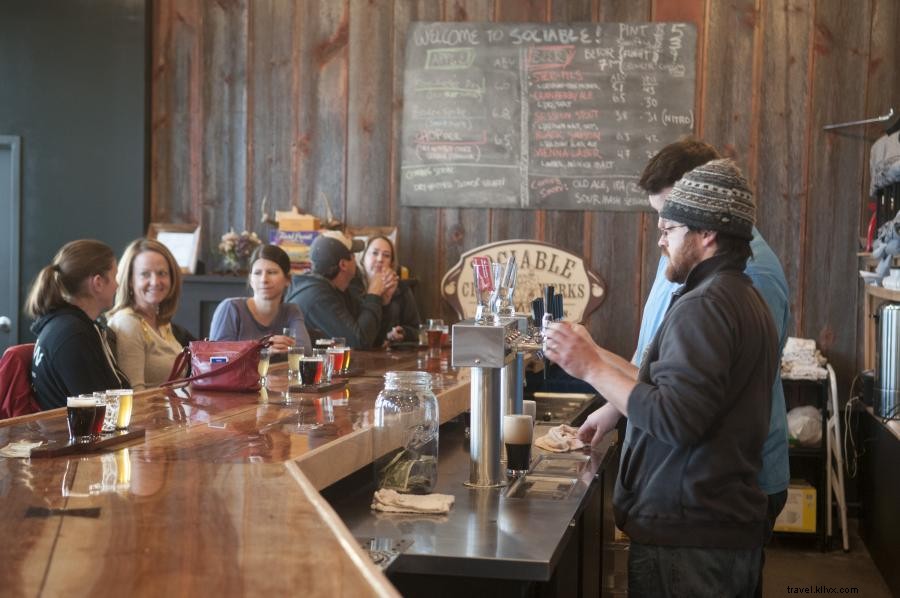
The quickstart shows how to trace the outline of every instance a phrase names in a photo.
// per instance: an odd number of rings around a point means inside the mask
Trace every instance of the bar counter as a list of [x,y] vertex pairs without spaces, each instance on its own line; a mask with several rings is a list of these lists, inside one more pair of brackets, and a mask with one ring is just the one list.
[[[439,491],[457,494],[457,505],[443,522],[399,516],[375,517],[359,502],[370,488],[357,488],[355,507],[340,518],[319,492],[361,470],[373,461],[373,406],[387,370],[423,370],[432,372],[442,423],[450,422],[469,408],[468,370],[448,368],[449,350],[439,358],[427,358],[424,352],[354,352],[353,367],[363,371],[344,387],[324,394],[291,394],[289,403],[284,400],[286,364],[272,365],[268,393],[240,393],[151,390],[136,394],[130,430],[145,429],[145,437],[107,450],[81,455],[26,459],[0,458],[0,519],[5,536],[0,552],[5,571],[1,595],[54,595],[66,593],[102,595],[255,595],[264,592],[318,596],[399,595],[378,567],[374,565],[353,535],[407,535],[415,540],[408,554],[395,563],[401,570],[429,573],[438,563],[445,573],[546,579],[559,560],[559,542],[571,533],[568,523],[579,507],[578,499],[557,503],[500,500],[500,490],[468,490],[461,485],[468,473],[468,458],[458,421],[442,426]],[[0,447],[17,440],[68,442],[64,408],[0,422]],[[550,526],[554,527],[540,548],[525,548]],[[528,525],[551,514],[550,523]]]
[[[447,366],[448,355],[428,360],[416,352],[356,352],[353,365],[366,371],[343,388],[321,395],[297,394],[288,405],[278,403],[286,385],[285,364],[273,365],[267,394],[153,390],[135,394],[131,429],[144,428],[146,437],[110,450],[88,454],[39,459],[0,458],[0,519],[4,532],[0,560],[5,566],[1,594],[21,596],[75,594],[157,596],[172,593],[179,595],[257,595],[265,592],[319,596],[398,595],[317,491],[372,461],[371,414],[384,371],[428,368],[432,371],[444,421],[468,408],[468,383]],[[0,447],[17,440],[68,442],[64,408],[0,422]]]

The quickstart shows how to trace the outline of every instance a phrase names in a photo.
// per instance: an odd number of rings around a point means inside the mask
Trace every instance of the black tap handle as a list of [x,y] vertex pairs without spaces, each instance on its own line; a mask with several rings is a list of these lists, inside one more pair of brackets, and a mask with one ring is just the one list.
[[544,289],[544,311],[553,314],[554,287],[551,285],[547,285]]
[[544,299],[539,297],[532,300],[532,310],[533,320],[536,326],[540,326],[541,321],[545,310],[544,307]]
[[553,310],[554,320],[558,321],[563,319],[563,298],[562,294],[557,294],[554,298]]

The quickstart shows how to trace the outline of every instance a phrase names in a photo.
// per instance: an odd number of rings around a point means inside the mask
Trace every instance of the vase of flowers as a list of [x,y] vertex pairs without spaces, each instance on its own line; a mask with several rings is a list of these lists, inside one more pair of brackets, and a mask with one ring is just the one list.
[[232,229],[222,236],[218,247],[223,259],[223,269],[227,272],[237,275],[247,270],[248,266],[247,262],[253,252],[261,243],[261,241],[255,232],[244,231],[239,234]]

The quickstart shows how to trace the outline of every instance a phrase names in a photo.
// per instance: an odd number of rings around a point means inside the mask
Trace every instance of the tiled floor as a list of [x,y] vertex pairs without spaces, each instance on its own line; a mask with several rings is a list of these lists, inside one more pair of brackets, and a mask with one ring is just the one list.
[[764,597],[796,596],[799,592],[790,593],[789,588],[802,588],[811,587],[810,593],[801,595],[824,595],[841,593],[840,587],[847,593],[849,588],[858,589],[850,594],[868,598],[891,598],[891,594],[861,539],[856,532],[856,520],[850,520],[849,527],[850,552],[844,553],[840,545],[840,537],[836,535],[831,551],[820,552],[813,541],[803,538],[776,536],[766,551],[766,564],[764,572]]

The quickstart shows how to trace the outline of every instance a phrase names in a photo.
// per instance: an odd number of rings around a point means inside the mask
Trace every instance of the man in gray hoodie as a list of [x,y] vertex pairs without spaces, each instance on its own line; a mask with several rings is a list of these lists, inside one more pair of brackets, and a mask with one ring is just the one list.
[[386,291],[384,279],[380,277],[372,277],[364,294],[360,295],[347,290],[356,273],[356,262],[352,252],[362,250],[361,242],[353,241],[338,231],[324,231],[317,236],[310,248],[312,271],[294,278],[292,287],[286,299],[298,305],[304,314],[307,327],[312,337],[344,337],[349,346],[356,349],[369,349],[376,342],[381,323],[383,298]]
[[625,440],[613,501],[617,525],[630,536],[629,567],[629,593],[633,596],[753,596],[766,532],[767,497],[756,481],[762,465],[761,450],[769,428],[770,394],[778,365],[779,338],[768,307],[745,273],[756,210],[753,196],[740,170],[729,160],[715,160],[687,172],[667,196],[658,222],[660,248],[669,260],[665,277],[680,285],[635,377],[629,362],[597,346],[583,327],[557,323],[549,327],[546,356],[571,374],[590,383],[631,422],[630,434]]

